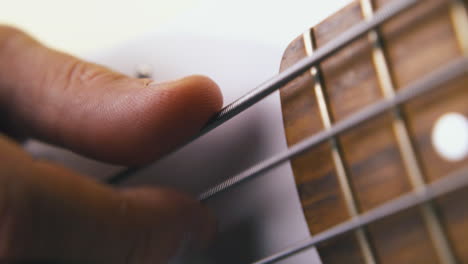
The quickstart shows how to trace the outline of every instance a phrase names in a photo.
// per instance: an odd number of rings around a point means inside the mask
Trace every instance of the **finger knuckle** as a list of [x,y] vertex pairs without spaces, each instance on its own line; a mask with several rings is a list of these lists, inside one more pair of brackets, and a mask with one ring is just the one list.
[[4,25],[0,25],[0,52],[4,50],[11,45],[15,45],[12,43],[21,38],[26,37],[25,33],[18,29],[14,27]]
[[64,89],[68,89],[73,86],[77,83],[87,83],[92,81],[99,73],[93,70],[88,66],[86,62],[83,62],[79,60],[72,59],[70,62],[66,63],[65,70],[65,76],[64,74],[65,82]]
[[90,63],[73,58],[65,64],[65,82],[64,89],[69,89],[75,87],[82,88],[88,86],[95,86],[95,84],[103,83],[103,81],[115,79],[120,76],[112,72],[101,66]]

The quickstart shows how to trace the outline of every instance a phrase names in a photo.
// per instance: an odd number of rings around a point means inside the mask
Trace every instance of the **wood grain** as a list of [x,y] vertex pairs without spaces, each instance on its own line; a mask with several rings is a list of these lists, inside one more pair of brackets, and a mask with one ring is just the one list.
[[404,263],[412,264],[419,263],[423,264],[439,263],[433,247],[431,243],[431,239],[425,229],[424,223],[419,209],[411,209],[399,213],[372,224],[369,227],[369,232],[375,247],[375,253],[379,263],[385,264]]
[[437,205],[448,235],[452,243],[458,263],[468,263],[468,191],[468,187],[442,197],[436,200]]
[[[311,209],[305,211],[305,216],[309,225],[310,233],[316,233],[324,230],[347,219],[348,217],[336,177],[336,173],[333,166],[333,162],[331,158],[331,149],[329,144],[323,144],[292,160],[291,163],[297,186],[303,207]],[[307,72],[289,84],[286,89],[281,90],[281,100],[283,108],[283,116],[286,132],[286,137],[288,145],[293,145],[323,129],[313,87],[313,80],[309,72]],[[289,47],[284,55],[281,66],[282,70],[297,61],[297,60],[306,56],[304,45],[302,38],[297,38]],[[308,214],[312,211],[320,213]],[[308,169],[313,166],[314,170]]]
[[317,247],[322,262],[326,264],[331,263],[364,263],[364,259],[361,253],[359,246],[357,242],[356,237],[353,233],[346,233],[348,234],[341,235],[336,238],[330,240],[320,244]]
[[[446,0],[425,0],[416,5],[415,7],[384,24],[381,28],[386,50],[390,64],[396,88],[401,88],[418,79],[435,69],[439,66],[459,56],[457,44],[454,38],[454,33]],[[374,0],[377,10],[384,7],[387,3],[395,0]]]
[[[392,127],[393,117],[389,114],[370,121],[340,136],[340,141],[349,177],[356,195],[357,201],[361,211],[366,211],[382,203],[411,190],[402,160],[399,153]],[[372,44],[366,36],[346,47],[336,54],[323,62],[320,66],[324,81],[324,85],[330,104],[334,119],[338,121],[344,119],[350,115],[383,98],[382,90],[379,85],[372,57]],[[360,3],[356,2],[341,10],[337,15],[330,17],[313,29],[318,49],[357,23],[363,20]]]
[[[306,220],[312,235],[333,226],[349,218],[337,177],[332,158],[330,143],[325,143],[292,160],[291,164]],[[289,146],[293,145],[306,138],[324,129],[321,119],[314,89],[315,81],[310,73],[308,71],[280,90],[286,138]],[[319,246],[319,250],[322,260],[326,263],[362,263],[362,257],[356,243],[355,235],[347,235],[340,238],[335,239]],[[304,40],[300,36],[290,44],[285,53],[281,65],[282,71],[306,55]]]
[[458,113],[468,117],[468,76],[464,77],[449,83],[434,92],[425,95],[410,102],[405,108],[412,137],[422,165],[427,180],[431,182],[443,177],[449,173],[466,166],[468,162],[468,157],[458,161],[450,161],[440,156],[433,147],[431,140],[431,136],[434,125],[438,119],[446,113]]
[[[448,5],[440,5],[447,1],[439,0],[430,0],[418,5],[414,9],[391,21],[382,27],[383,37],[385,41],[388,58],[392,66],[392,71],[397,89],[417,80],[461,55],[451,21]],[[432,181],[441,177],[447,173],[466,164],[466,159],[456,163],[445,161],[436,154],[431,144],[430,139],[431,130],[437,118],[448,112],[459,112],[468,116],[466,104],[468,93],[466,89],[466,80],[460,80],[445,87],[439,91],[427,95],[417,99],[406,106],[405,111],[416,149],[419,155],[427,180]],[[376,0],[377,7],[381,7],[390,0]],[[439,5],[436,12],[430,11]]]

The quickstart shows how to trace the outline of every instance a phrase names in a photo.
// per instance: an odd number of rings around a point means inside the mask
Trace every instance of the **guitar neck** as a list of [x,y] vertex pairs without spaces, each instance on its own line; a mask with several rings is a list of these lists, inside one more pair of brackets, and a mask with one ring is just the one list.
[[[292,167],[303,209],[311,235],[316,234],[377,207],[406,193],[416,190],[468,165],[467,146],[460,147],[468,133],[452,133],[458,129],[467,129],[468,103],[468,76],[464,75],[385,113],[335,137],[291,161]],[[280,90],[284,124],[288,145],[292,146],[317,133],[331,129],[338,123],[382,100],[390,99],[414,83],[453,61],[468,55],[468,22],[466,10],[467,1],[424,0],[342,49],[293,81]],[[419,207],[404,211],[321,244],[317,247],[323,263],[468,263],[468,188],[436,199]],[[309,56],[358,23],[371,18],[375,13],[385,9],[393,0],[356,0],[340,11],[295,39],[285,51],[281,66],[282,71],[305,57]]]

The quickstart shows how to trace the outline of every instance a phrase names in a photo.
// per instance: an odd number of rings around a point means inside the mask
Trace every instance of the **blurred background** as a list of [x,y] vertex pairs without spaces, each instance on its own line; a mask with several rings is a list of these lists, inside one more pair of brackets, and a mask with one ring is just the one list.
[[76,55],[83,54],[93,51],[111,47],[118,43],[134,38],[153,30],[159,25],[179,15],[200,5],[204,0],[92,0],[82,0],[78,1],[66,0],[0,0],[0,23],[13,25],[23,29],[50,46]]
[[133,0],[12,0],[0,0],[0,23],[14,25],[28,32],[49,46],[80,56],[111,49],[120,44],[136,39],[140,36],[150,34],[161,29],[181,33],[180,31],[197,35],[206,35],[252,42],[274,43],[284,49],[289,42],[304,31],[308,26],[312,26],[351,0],[312,1],[308,0],[277,1],[265,0]]

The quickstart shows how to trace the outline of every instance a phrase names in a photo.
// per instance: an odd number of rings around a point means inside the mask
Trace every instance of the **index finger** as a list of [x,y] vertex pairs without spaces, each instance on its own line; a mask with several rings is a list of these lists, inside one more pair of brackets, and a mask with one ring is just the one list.
[[69,148],[79,153],[108,162],[130,165],[145,163],[162,155],[188,139],[202,127],[211,116],[222,107],[222,97],[219,89],[215,83],[206,77],[194,76],[171,82],[154,84],[148,79],[131,78],[98,65],[82,61],[74,57],[49,49],[22,32],[9,27],[0,26],[0,110],[2,118],[2,124],[0,128],[12,134],[29,136]]

